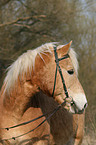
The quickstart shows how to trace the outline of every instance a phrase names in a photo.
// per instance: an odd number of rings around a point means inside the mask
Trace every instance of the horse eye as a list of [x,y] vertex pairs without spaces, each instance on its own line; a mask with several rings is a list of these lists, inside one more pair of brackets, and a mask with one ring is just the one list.
[[74,74],[74,70],[72,69],[67,71],[69,75],[70,73],[70,75]]

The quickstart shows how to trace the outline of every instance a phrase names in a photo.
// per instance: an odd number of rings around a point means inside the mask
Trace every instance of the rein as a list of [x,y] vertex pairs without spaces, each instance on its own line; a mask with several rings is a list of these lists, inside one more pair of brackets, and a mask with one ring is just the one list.
[[[66,101],[63,102],[63,103],[57,106],[54,110],[40,116],[32,120],[25,122],[22,123],[17,125],[5,128],[0,128],[1,129],[7,130],[7,131],[13,128],[19,127],[20,126],[25,125],[32,122],[37,120],[43,117],[44,117],[49,114],[48,118],[47,116],[46,119],[44,119],[41,123],[31,130],[23,134],[19,135],[15,137],[7,138],[9,139],[4,139],[0,140],[1,141],[11,140],[15,140],[15,139],[23,136],[29,134],[29,133],[34,131],[35,130],[43,124],[44,124],[45,120],[46,121],[54,115],[60,108],[66,104]],[[50,113],[51,113],[51,114],[50,115]]]

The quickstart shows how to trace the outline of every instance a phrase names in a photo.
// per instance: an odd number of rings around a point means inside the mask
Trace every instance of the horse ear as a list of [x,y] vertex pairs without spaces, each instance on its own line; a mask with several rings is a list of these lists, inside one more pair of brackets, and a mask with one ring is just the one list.
[[66,55],[67,54],[72,43],[72,41],[70,41],[70,42],[65,45],[64,45],[59,49],[58,49],[61,54]]

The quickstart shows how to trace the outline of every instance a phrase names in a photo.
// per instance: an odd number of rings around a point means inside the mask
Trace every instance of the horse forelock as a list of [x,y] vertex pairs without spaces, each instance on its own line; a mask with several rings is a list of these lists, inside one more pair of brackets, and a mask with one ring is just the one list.
[[[45,54],[45,56],[47,52],[47,54],[50,53],[51,55],[53,48],[54,50],[55,45],[56,47],[57,42],[52,42],[54,43],[47,43],[33,50],[29,50],[25,53],[18,57],[18,59],[6,70],[8,71],[4,81],[5,87],[4,92],[8,92],[9,93],[12,88],[14,88],[15,83],[16,83],[19,77],[19,80],[22,76],[26,74],[27,76],[27,74],[28,69],[31,73],[32,69],[34,70],[36,57],[37,55],[38,54],[43,61],[44,61],[44,60],[41,54]],[[77,60],[75,51],[72,49],[70,49],[69,54],[71,58],[74,68],[77,74],[78,70],[78,62]],[[58,46],[58,49],[62,48]]]

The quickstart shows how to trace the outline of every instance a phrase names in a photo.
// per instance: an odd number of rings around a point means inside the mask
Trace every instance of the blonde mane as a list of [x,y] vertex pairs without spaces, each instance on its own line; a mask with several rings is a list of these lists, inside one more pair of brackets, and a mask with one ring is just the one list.
[[[46,56],[46,52],[51,53],[52,53],[52,51],[56,45],[58,43],[54,42],[52,43],[47,43],[33,50],[29,50],[25,53],[24,53],[20,56],[18,58],[10,67],[8,67],[7,71],[8,71],[4,81],[5,87],[4,92],[8,91],[7,92],[14,86],[14,85],[16,81],[16,79],[17,81],[19,76],[20,78],[20,76],[25,74],[26,73],[27,73],[28,68],[31,73],[32,69],[34,69],[35,65],[35,60],[37,55],[37,53],[44,62],[44,59],[43,59],[41,54],[45,54]],[[71,58],[74,68],[76,73],[78,73],[78,63],[75,51],[72,49],[70,49],[69,54]],[[60,46],[62,45],[56,47],[59,49],[61,48]]]

